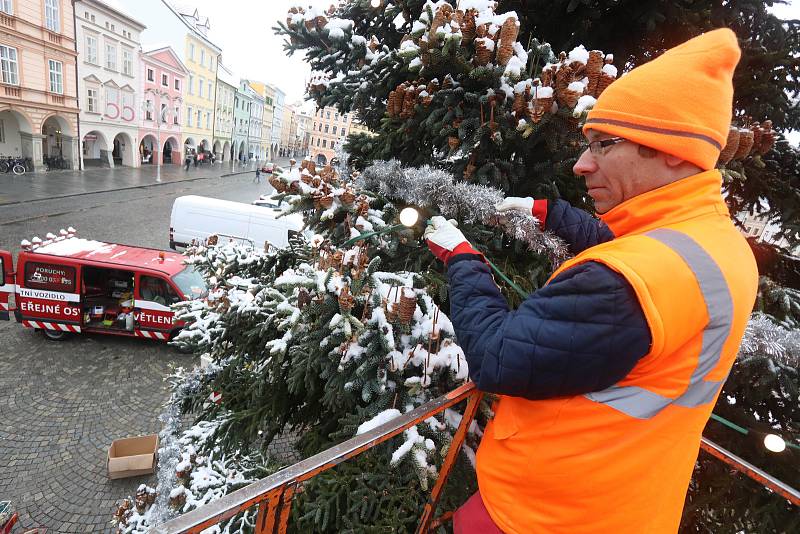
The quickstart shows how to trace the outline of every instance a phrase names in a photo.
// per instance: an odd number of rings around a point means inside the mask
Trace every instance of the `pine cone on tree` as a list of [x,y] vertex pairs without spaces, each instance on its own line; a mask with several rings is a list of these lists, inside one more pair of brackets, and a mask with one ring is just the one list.
[[417,305],[417,298],[413,295],[407,295],[404,288],[400,295],[399,310],[398,314],[401,322],[406,325],[410,325]]
[[602,93],[609,85],[615,81],[615,77],[611,76],[604,72],[602,72],[598,81],[596,89],[596,93],[593,95],[595,98],[599,97]]
[[354,296],[350,293],[349,286],[344,286],[341,291],[338,297],[338,301],[340,310],[342,314],[348,314],[352,310],[354,303]]
[[367,46],[368,46],[369,50],[374,53],[379,47],[380,46],[380,42],[378,41],[377,37],[373,35],[370,39],[370,40]]
[[428,42],[433,45],[438,44],[438,39],[437,32],[439,28],[449,21],[453,11],[452,7],[448,4],[443,4],[438,7],[436,12],[428,34]]
[[[597,99],[607,87],[616,80],[616,70],[613,66],[613,54],[607,54],[604,60],[604,66],[602,69],[597,85],[595,93],[589,93]],[[611,72],[606,72],[607,68]],[[610,67],[606,67],[606,65],[610,65]]]
[[460,26],[460,30],[462,34],[462,47],[473,41],[476,35],[476,24],[475,22],[477,14],[475,9],[469,8],[464,14]]
[[487,66],[492,59],[493,52],[492,46],[485,37],[480,37],[475,39],[475,64],[478,66]]
[[456,150],[459,146],[460,145],[460,141],[458,137],[456,136],[449,136],[448,139],[448,144],[450,148],[451,152],[452,151]]
[[500,65],[505,66],[514,54],[514,45],[516,42],[519,30],[519,26],[516,18],[508,17],[504,22],[499,33],[499,47],[497,53],[497,63]]
[[404,96],[400,118],[405,120],[411,118],[414,113],[414,109],[416,101],[416,92],[414,88],[410,88],[404,92]]
[[596,50],[589,51],[589,58],[586,65],[586,76],[588,79],[586,94],[593,95],[596,93],[602,70],[604,59],[602,51]]
[[327,23],[327,19],[325,16],[319,15],[314,20],[316,28],[318,31],[322,31],[325,26]]
[[772,127],[773,124],[771,120],[765,120],[761,126],[762,133],[759,145],[755,149],[758,154],[763,155],[770,151],[774,147],[776,139],[776,133]]
[[753,132],[749,129],[743,127],[740,131],[739,145],[735,154],[733,157],[734,160],[742,160],[748,156],[753,148],[754,136]]
[[536,79],[536,80],[540,81],[541,86],[547,87],[551,87],[554,82],[554,76],[556,67],[550,66],[551,67],[544,68],[541,73],[541,77]]
[[732,125],[729,129],[726,143],[720,154],[718,161],[718,165],[725,165],[731,161],[736,153],[738,148],[740,136],[738,128]]
[[352,190],[346,189],[339,197],[341,202],[346,205],[350,205],[354,203],[356,196]]
[[311,303],[311,296],[306,288],[300,288],[298,291],[297,302],[298,308],[302,310],[306,306]]

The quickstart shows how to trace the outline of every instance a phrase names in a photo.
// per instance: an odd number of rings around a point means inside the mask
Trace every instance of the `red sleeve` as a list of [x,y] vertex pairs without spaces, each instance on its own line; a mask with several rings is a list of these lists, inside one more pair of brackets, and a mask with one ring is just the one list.
[[548,199],[539,199],[534,201],[532,211],[532,215],[538,219],[540,228],[542,230],[544,230],[547,217],[548,205]]

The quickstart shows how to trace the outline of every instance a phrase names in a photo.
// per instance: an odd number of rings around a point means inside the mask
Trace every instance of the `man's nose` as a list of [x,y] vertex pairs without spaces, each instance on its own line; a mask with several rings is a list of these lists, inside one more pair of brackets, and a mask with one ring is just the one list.
[[595,159],[588,148],[583,151],[583,152],[573,167],[573,172],[575,175],[582,176],[593,173],[597,170],[597,164]]

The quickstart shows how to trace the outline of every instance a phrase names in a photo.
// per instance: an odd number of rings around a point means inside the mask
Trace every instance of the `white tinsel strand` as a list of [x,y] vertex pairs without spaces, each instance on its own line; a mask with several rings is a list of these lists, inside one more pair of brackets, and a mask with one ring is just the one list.
[[550,232],[541,232],[533,216],[520,213],[497,213],[494,207],[506,197],[501,190],[486,186],[456,181],[451,173],[427,165],[417,168],[403,168],[399,161],[393,159],[388,161],[379,161],[365,169],[359,179],[359,187],[374,191],[390,199],[421,207],[435,208],[445,217],[468,223],[478,222],[497,228],[510,237],[526,244],[531,251],[548,257],[555,267],[570,256],[566,246],[562,240]]

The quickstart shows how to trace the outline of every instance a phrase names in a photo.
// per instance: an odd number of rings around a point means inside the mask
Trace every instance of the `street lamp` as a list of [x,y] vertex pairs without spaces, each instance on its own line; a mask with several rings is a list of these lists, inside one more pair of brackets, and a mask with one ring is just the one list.
[[[146,111],[152,112],[157,125],[157,140],[158,148],[161,149],[160,126],[162,122],[166,123],[166,116],[156,112],[153,108],[153,102],[145,99],[143,103]],[[151,94],[159,97],[159,103],[164,99],[169,97],[169,93],[149,88],[145,90],[145,94]],[[160,155],[157,159],[157,174],[156,181],[161,183],[161,161],[163,157],[160,149],[157,153]],[[165,107],[164,111],[167,111]]]

